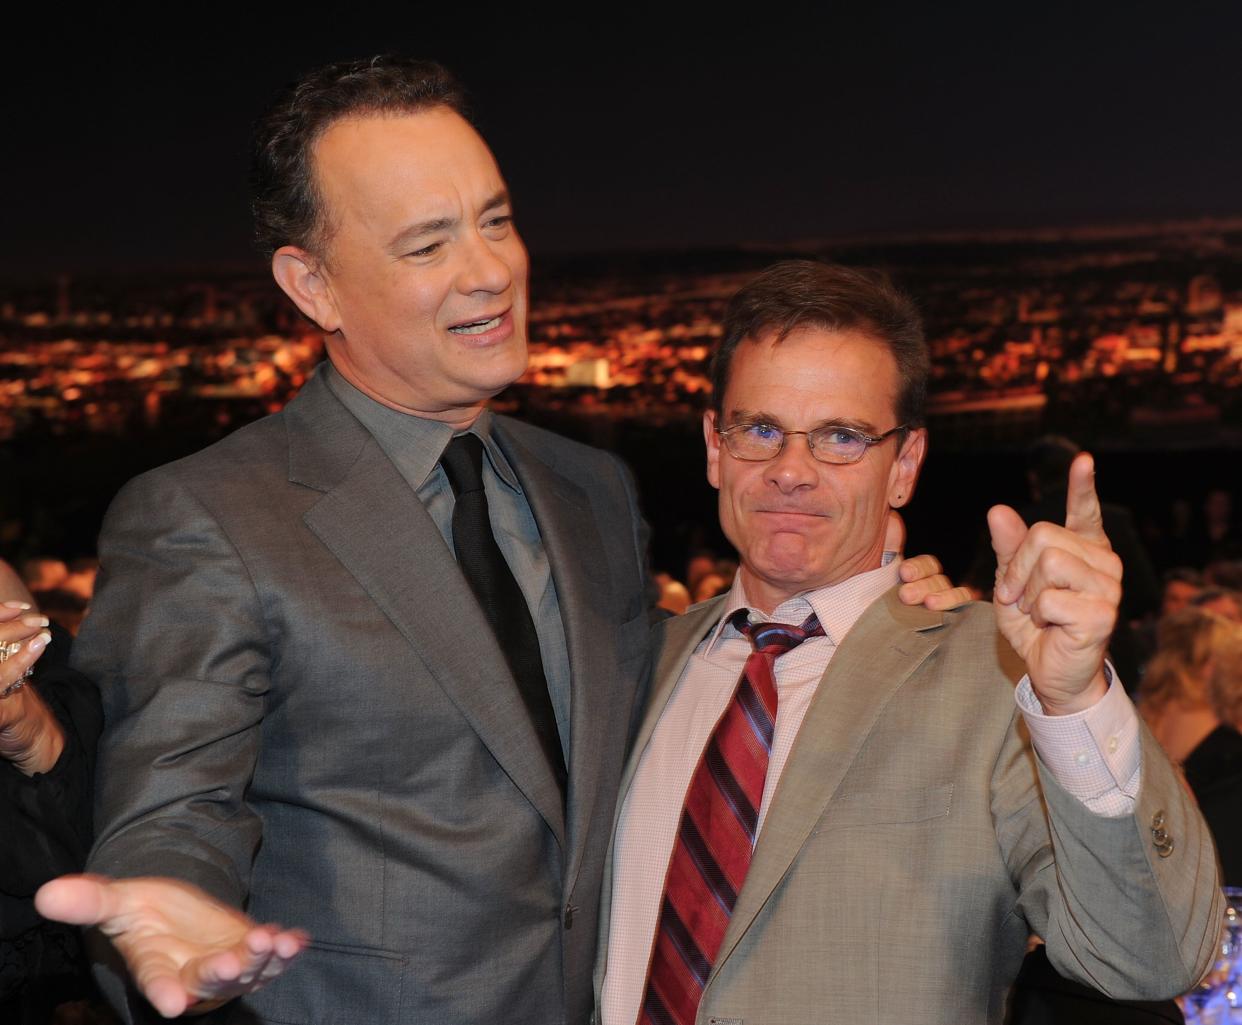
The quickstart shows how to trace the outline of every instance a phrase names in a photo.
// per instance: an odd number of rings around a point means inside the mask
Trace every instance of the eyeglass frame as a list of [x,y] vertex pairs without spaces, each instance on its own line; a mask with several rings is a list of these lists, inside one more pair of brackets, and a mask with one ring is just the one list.
[[[871,449],[896,434],[909,431],[912,425],[906,422],[878,435],[872,435],[852,427],[829,424],[810,430],[787,430],[776,425],[760,421],[734,424],[726,428],[716,428],[715,433],[723,439],[727,450],[733,458],[748,462],[767,462],[778,457],[784,450],[787,437],[801,435],[806,437],[810,453],[817,462],[827,465],[854,465],[862,460]],[[730,441],[730,435],[741,429],[747,429],[757,427],[766,427],[779,432],[781,436],[780,446],[771,455],[759,457],[742,456],[735,452]],[[816,454],[817,450],[810,435],[827,430],[841,431],[857,437],[866,444],[856,459],[846,461],[826,459]]]

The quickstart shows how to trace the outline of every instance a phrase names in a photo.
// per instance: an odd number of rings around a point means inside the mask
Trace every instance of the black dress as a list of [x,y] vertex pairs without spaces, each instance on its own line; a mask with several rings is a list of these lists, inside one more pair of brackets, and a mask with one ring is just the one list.
[[1185,776],[1194,794],[1215,841],[1221,861],[1224,885],[1242,887],[1242,734],[1227,725],[1221,725],[1206,737],[1183,762]]
[[59,875],[81,870],[91,839],[91,789],[95,750],[102,723],[98,692],[91,682],[66,666],[69,635],[54,633],[54,639],[36,669],[35,685],[65,732],[65,749],[49,772],[26,777],[10,763],[0,759],[0,1021],[12,1025],[49,1021],[55,1005],[91,996],[94,992],[85,964],[77,928],[42,920],[33,907],[33,895],[41,884]]

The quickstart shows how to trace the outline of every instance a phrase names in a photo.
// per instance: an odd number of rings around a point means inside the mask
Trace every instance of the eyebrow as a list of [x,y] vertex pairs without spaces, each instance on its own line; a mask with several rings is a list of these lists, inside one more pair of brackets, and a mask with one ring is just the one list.
[[[780,418],[775,414],[763,411],[754,411],[743,409],[736,409],[732,411],[730,419],[733,424],[743,423],[752,424],[760,423],[786,429]],[[875,435],[880,433],[877,427],[870,422],[846,417],[833,417],[820,421],[808,430],[813,431],[828,427],[844,427],[853,429],[869,435]]]
[[[398,254],[404,252],[416,241],[426,236],[450,229],[458,223],[458,217],[441,217],[418,222],[402,229],[389,244],[389,251]],[[486,213],[511,202],[508,191],[503,188],[485,200],[479,212]]]

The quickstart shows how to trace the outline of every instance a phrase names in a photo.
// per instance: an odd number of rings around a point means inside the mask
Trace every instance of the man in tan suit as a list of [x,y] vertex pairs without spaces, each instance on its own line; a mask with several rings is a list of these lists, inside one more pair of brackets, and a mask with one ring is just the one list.
[[1081,455],[1071,470],[1066,525],[1026,525],[1006,506],[988,513],[999,568],[996,609],[978,604],[942,613],[902,606],[895,598],[898,568],[884,556],[884,516],[910,499],[926,450],[923,409],[929,363],[919,318],[910,301],[881,280],[843,268],[801,262],[776,265],[731,302],[714,368],[715,408],[705,416],[708,479],[719,489],[722,526],[740,553],[741,568],[731,592],[663,626],[652,700],[625,773],[604,893],[596,985],[602,1025],[846,1022],[998,1022],[1031,932],[1042,936],[1057,970],[1116,997],[1163,998],[1191,987],[1210,962],[1221,914],[1213,850],[1204,825],[1104,661],[1120,593],[1121,566],[1102,531],[1090,457]]

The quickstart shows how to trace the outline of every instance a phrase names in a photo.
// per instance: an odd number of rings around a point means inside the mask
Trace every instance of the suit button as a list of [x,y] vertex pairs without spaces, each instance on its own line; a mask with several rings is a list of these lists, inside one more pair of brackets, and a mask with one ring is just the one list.
[[1151,824],[1151,829],[1156,830],[1162,828],[1165,823],[1165,814],[1163,810],[1159,810],[1153,816]]
[[1152,830],[1154,843],[1157,847],[1164,845],[1169,838],[1167,831],[1161,828],[1157,828]]
[[568,931],[572,929],[573,921],[577,909],[573,904],[568,904],[564,910],[564,929]]
[[1159,857],[1163,858],[1167,858],[1174,852],[1174,843],[1170,837],[1164,845],[1157,845],[1157,852]]

